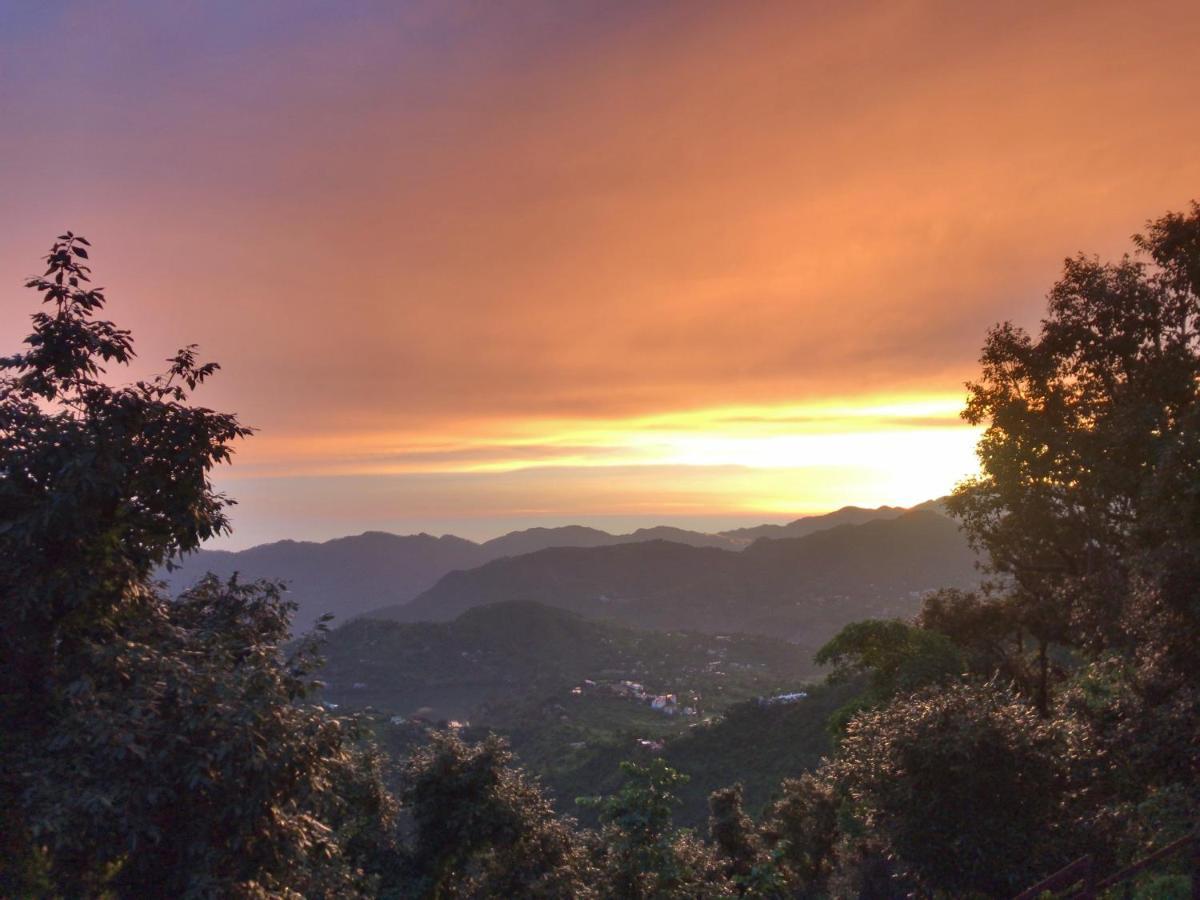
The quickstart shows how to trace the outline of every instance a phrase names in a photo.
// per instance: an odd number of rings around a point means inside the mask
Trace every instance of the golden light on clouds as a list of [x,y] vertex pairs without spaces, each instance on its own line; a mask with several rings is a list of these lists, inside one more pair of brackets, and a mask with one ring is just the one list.
[[696,410],[626,418],[482,420],[421,437],[383,432],[325,435],[264,435],[242,452],[241,476],[410,474],[445,472],[500,472],[547,466],[586,467],[644,465],[743,466],[749,468],[798,468],[834,465],[889,467],[911,464],[896,455],[928,451],[932,462],[947,463],[967,472],[979,430],[965,426],[960,419],[961,396],[934,397],[861,398],[777,407],[743,406]]
[[[784,516],[854,504],[914,502],[945,493],[973,464],[973,432],[956,418],[987,327],[1004,318],[1033,325],[1066,255],[1118,256],[1143,222],[1200,195],[1200,117],[1191,114],[1200,77],[1200,6],[1190,0],[976,3],[928,0],[894,3],[445,3],[364,4],[353,13],[323,0],[228,5],[30,3],[0,19],[0,117],[19,126],[0,131],[0,199],[19,214],[0,217],[0,290],[0,346],[12,349],[27,332],[29,303],[18,287],[53,235],[68,227],[91,238],[113,317],[137,336],[143,371],[187,342],[224,366],[202,399],[261,428],[221,478],[241,501],[234,522],[259,537],[330,535],[368,527],[502,527],[549,518],[777,510]],[[45,66],[44,35],[55,34],[56,65]]]
[[[617,419],[478,421],[415,442],[411,436],[382,433],[286,438],[268,435],[247,447],[234,474],[234,484],[245,478],[421,478],[475,477],[480,486],[504,482],[504,476],[520,473],[524,484],[538,486],[491,511],[503,515],[576,514],[744,515],[757,512],[774,517],[817,511],[851,503],[909,505],[942,495],[958,480],[976,470],[974,448],[979,432],[959,419],[959,395],[859,398],[775,407],[737,406]],[[577,484],[589,469],[609,478],[603,497],[596,497],[593,478],[586,475],[586,489]],[[556,484],[566,503],[534,499]]]

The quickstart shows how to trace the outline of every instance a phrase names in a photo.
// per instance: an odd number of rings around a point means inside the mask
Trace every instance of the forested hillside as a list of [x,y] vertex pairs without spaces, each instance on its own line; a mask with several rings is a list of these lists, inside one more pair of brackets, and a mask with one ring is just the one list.
[[612,685],[626,680],[641,683],[651,694],[704,695],[688,705],[708,707],[711,691],[726,694],[736,700],[796,685],[818,671],[811,658],[816,647],[802,648],[774,638],[736,634],[717,637],[685,631],[663,632],[636,630],[613,623],[587,620],[571,612],[534,603],[508,602],[471,609],[450,622],[409,624],[361,619],[333,631],[325,645],[324,695],[338,703],[362,706],[369,704],[392,713],[408,714],[423,707],[436,719],[468,718],[486,703],[503,704],[536,695],[561,693],[589,680]]
[[[479,739],[494,731],[509,739],[520,762],[547,784],[561,812],[576,814],[575,797],[620,786],[619,762],[628,758],[682,759],[695,778],[684,793],[686,821],[702,825],[708,792],[734,779],[747,782],[750,800],[761,807],[781,778],[812,768],[831,747],[827,719],[854,691],[813,685],[818,668],[812,661],[814,650],[762,636],[643,631],[582,618],[575,613],[531,603],[500,603],[469,610],[451,622],[406,624],[358,619],[332,632],[325,647],[321,697],[341,710],[371,710],[378,738],[400,756],[420,744],[428,730],[451,720],[464,737]],[[776,696],[788,696],[788,702],[766,703]]]

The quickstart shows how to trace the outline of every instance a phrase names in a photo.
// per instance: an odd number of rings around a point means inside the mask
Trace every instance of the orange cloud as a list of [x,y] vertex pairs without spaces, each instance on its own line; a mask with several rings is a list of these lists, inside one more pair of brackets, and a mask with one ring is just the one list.
[[[713,477],[737,454],[817,454],[803,412],[839,397],[851,408],[889,397],[955,396],[971,373],[985,327],[1004,317],[1033,322],[1063,257],[1081,249],[1114,256],[1142,221],[1191,199],[1200,183],[1200,118],[1188,114],[1200,75],[1200,12],[1194,3],[1025,3],[988,5],[917,1],[894,4],[552,4],[373,7],[335,16],[320,2],[227,9],[69,5],[0,36],[0,112],[5,118],[0,195],[19,213],[0,220],[0,282],[16,287],[50,237],[67,225],[92,237],[114,316],[133,328],[148,361],[192,340],[226,366],[205,402],[238,410],[263,432],[241,455],[245,476],[466,471],[547,467],[690,466]],[[794,494],[750,470],[723,483],[806,510],[833,503],[809,476]],[[887,425],[948,446],[968,434],[909,411]],[[877,480],[860,468],[841,472],[843,500],[867,486],[889,501],[905,467]],[[703,450],[646,423],[702,419]],[[653,479],[633,480],[623,504],[672,504]],[[824,441],[862,441],[863,427],[818,416]],[[25,333],[22,305],[6,303],[0,337],[10,347]],[[53,32],[60,64],[46,68],[35,35]],[[737,418],[747,408],[780,426],[771,436]],[[47,98],[71,96],[74,119]],[[725,503],[713,487],[694,502]],[[483,486],[476,508],[492,508]]]

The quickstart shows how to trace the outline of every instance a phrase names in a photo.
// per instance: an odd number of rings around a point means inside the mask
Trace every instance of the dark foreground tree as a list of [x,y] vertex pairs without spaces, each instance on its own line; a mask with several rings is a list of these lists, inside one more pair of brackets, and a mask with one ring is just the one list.
[[105,640],[85,643],[84,674],[67,686],[37,765],[28,781],[25,806],[33,832],[46,849],[47,868],[58,885],[76,885],[82,894],[107,889],[121,896],[285,896],[296,890],[308,896],[340,896],[373,887],[364,867],[376,869],[393,853],[390,830],[395,805],[382,786],[378,759],[360,741],[355,722],[331,717],[319,706],[304,702],[313,688],[312,674],[320,664],[314,641],[305,641],[285,655],[281,649],[294,606],[282,601],[278,585],[222,583],[211,575],[177,601],[116,622]]
[[645,765],[628,762],[620,764],[627,778],[618,792],[606,798],[588,800],[599,809],[602,828],[593,838],[593,855],[601,874],[602,898],[636,900],[737,896],[738,891],[715,852],[692,833],[678,828],[673,824],[673,812],[679,801],[674,790],[688,778],[657,758]]
[[787,779],[781,784],[779,795],[767,809],[761,831],[765,843],[773,852],[776,864],[795,896],[810,897],[825,896],[827,883],[832,869],[835,846],[839,838],[838,817],[839,801],[831,779],[821,774],[807,773],[799,778]]
[[777,848],[769,849],[768,843],[744,808],[742,784],[736,784],[730,787],[719,789],[710,795],[709,835],[715,854],[723,866],[723,873],[740,895],[751,897],[782,897],[790,894],[786,870],[780,866],[782,851]]
[[[987,335],[979,381],[971,384],[966,419],[987,428],[978,448],[982,473],[959,487],[949,503],[994,576],[981,592],[942,591],[928,598],[912,632],[935,635],[957,645],[972,679],[907,694],[851,720],[835,761],[820,776],[840,802],[839,832],[828,883],[833,894],[889,895],[888,891],[1005,897],[1088,849],[1104,867],[1129,861],[1193,828],[1200,817],[1197,742],[1200,617],[1200,205],[1183,214],[1167,214],[1134,239],[1140,257],[1107,264],[1085,257],[1071,259],[1050,294],[1047,315],[1034,336],[1006,323]],[[884,694],[910,659],[898,623],[857,623],[823,651],[826,661],[867,671]]]
[[[161,596],[151,576],[157,567],[226,529],[225,500],[210,484],[211,468],[230,458],[232,442],[250,433],[235,417],[190,404],[190,393],[217,369],[197,362],[193,348],[180,350],[161,377],[116,388],[103,381],[105,363],[127,364],[134,356],[131,335],[97,316],[106,303],[102,290],[89,286],[88,241],[68,233],[53,243],[44,275],[27,284],[43,296],[25,352],[0,360],[0,592],[3,604],[0,655],[0,894],[20,895],[322,896],[367,885],[360,861],[385,843],[390,807],[371,756],[357,750],[355,727],[305,703],[315,661],[310,645],[284,655],[290,609],[275,586],[205,581],[176,604]],[[348,810],[340,795],[358,796],[361,808]]]
[[963,644],[977,662],[990,659],[1017,682],[1047,718],[1063,708],[1108,765],[1090,787],[1089,830],[1104,837],[1106,850],[1125,861],[1194,827],[1200,819],[1200,754],[1197,741],[1200,617],[1200,203],[1185,213],[1168,213],[1133,239],[1138,256],[1107,264],[1083,256],[1066,261],[1063,276],[1050,292],[1047,314],[1036,335],[1007,324],[992,330],[985,343],[980,380],[971,384],[966,419],[987,426],[979,447],[982,475],[960,486],[950,502],[974,544],[985,553],[1004,593],[967,602],[961,596],[927,606],[921,622]]
[[[1048,312],[1036,337],[1008,323],[992,330],[984,347],[981,378],[971,385],[966,419],[988,426],[978,448],[983,474],[959,487],[950,503],[977,547],[986,552],[993,570],[1011,581],[1016,618],[1041,645],[1060,643],[1130,655],[1156,653],[1160,667],[1187,681],[1200,673],[1194,648],[1200,636],[1200,207],[1193,204],[1189,214],[1167,214],[1134,239],[1140,257],[1107,264],[1082,256],[1067,261],[1063,276],[1050,292]],[[1041,706],[1049,707],[1043,677]]]
[[1078,769],[1092,759],[1079,728],[1070,723],[1045,720],[1028,704],[996,684],[963,684],[926,689],[898,699],[885,708],[861,714],[850,722],[838,756],[829,771],[852,816],[869,840],[878,843],[893,865],[899,882],[929,893],[941,891],[947,896],[1010,896],[1041,873],[1070,861],[1085,844],[1075,825],[1075,794],[1081,779]]
[[416,752],[405,766],[400,794],[411,829],[405,860],[406,883],[400,891],[403,896],[436,898],[519,897],[565,898],[598,896],[594,873],[588,864],[573,823],[559,819],[538,785],[512,764],[513,758],[503,740],[493,736],[476,745],[467,745],[451,733],[434,733],[428,746]]

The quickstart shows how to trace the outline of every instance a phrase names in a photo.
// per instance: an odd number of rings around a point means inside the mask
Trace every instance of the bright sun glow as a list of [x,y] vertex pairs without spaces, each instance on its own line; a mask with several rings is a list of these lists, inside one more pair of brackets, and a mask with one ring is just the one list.
[[239,464],[246,476],[353,475],[499,475],[544,470],[560,474],[607,468],[626,484],[660,477],[681,492],[690,490],[725,509],[772,511],[820,510],[845,503],[912,503],[947,493],[960,479],[976,470],[974,448],[980,432],[960,421],[960,396],[923,396],[781,406],[725,407],[624,419],[484,421],[461,423],[413,442],[389,433],[264,439]]

